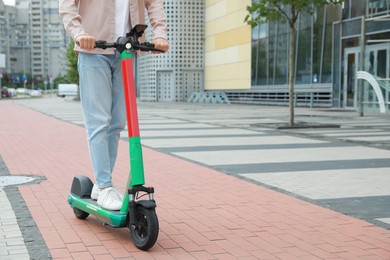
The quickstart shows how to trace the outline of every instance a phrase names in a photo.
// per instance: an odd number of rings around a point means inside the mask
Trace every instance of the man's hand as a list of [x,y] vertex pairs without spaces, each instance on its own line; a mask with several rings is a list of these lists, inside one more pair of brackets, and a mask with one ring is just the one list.
[[[162,38],[157,38],[152,42],[155,46],[155,48],[163,50],[165,52],[167,52],[169,48],[169,45],[168,41]],[[159,52],[153,51],[154,54],[159,54],[162,52]]]
[[93,36],[87,35],[79,35],[75,40],[78,45],[83,49],[89,51],[93,50],[95,47],[95,38]]

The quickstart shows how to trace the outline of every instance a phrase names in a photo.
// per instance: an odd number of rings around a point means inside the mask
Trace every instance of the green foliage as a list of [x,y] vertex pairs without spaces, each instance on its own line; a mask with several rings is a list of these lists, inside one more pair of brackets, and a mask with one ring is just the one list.
[[58,88],[58,84],[61,84],[72,83],[67,79],[68,78],[60,75],[58,76],[53,80],[54,86],[54,88]]
[[[23,72],[21,71],[16,73],[14,72],[10,73],[4,72],[2,80],[2,86],[6,86],[10,88],[19,88],[24,86],[24,84],[22,78]],[[33,80],[32,74],[30,73],[25,73],[26,79],[27,79],[26,86],[28,87],[32,85],[33,81],[34,81],[35,84],[39,81]],[[13,75],[19,75],[19,81],[15,81],[12,76]]]
[[78,84],[79,80],[79,76],[78,72],[77,63],[78,58],[75,52],[74,51],[74,46],[75,44],[73,40],[69,45],[67,51],[67,55],[68,67],[66,73],[66,77],[68,82]]
[[247,7],[248,14],[245,18],[245,22],[253,27],[254,27],[260,24],[266,23],[271,20],[272,21],[284,21],[288,23],[292,27],[294,26],[300,13],[304,13],[313,14],[316,8],[322,7],[327,4],[339,4],[343,2],[343,0],[253,0],[252,5]]
[[[68,67],[66,73],[66,80],[68,83],[72,83],[79,84],[79,79],[78,68],[77,63],[78,65],[78,57],[75,52],[74,50],[75,42],[73,41],[72,40],[68,47],[67,52]],[[77,97],[74,98],[75,101],[80,101],[80,88],[78,88],[78,92]],[[60,78],[59,81],[61,80]]]

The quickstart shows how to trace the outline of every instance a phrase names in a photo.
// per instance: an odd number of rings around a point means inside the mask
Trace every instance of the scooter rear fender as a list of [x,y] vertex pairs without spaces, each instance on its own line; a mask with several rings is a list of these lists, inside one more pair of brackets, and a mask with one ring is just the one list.
[[80,175],[82,176],[75,176],[72,183],[71,190],[71,194],[81,198],[90,197],[92,191],[93,185],[92,181],[88,178],[88,177]]

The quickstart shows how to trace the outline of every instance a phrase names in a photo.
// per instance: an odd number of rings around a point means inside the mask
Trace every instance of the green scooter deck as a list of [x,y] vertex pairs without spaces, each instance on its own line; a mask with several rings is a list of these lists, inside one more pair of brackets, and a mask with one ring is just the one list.
[[96,201],[90,198],[81,198],[72,194],[70,194],[68,198],[69,203],[72,208],[76,208],[95,216],[99,219],[105,223],[110,225],[114,227],[125,227],[127,224],[127,212],[115,211],[108,210],[104,209],[97,205]]

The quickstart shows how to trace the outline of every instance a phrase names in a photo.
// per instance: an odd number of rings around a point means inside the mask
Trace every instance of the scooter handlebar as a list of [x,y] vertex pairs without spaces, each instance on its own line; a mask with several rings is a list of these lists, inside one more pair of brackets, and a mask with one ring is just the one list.
[[[110,42],[99,40],[95,42],[95,48],[107,49],[108,48],[115,48],[121,53],[126,50],[131,50],[136,51],[138,50],[146,52],[152,51],[155,52],[164,52],[166,51],[156,48],[154,44],[149,42],[139,43],[139,39],[143,34],[148,25],[139,24],[132,28],[130,32],[126,34],[126,37],[120,37],[114,42]],[[79,46],[79,41],[75,43]]]
[[[156,49],[154,44],[149,42],[145,42],[145,43],[138,44],[134,44],[130,46],[130,50],[138,50],[147,52],[151,51],[160,52],[164,53],[163,52],[165,51],[157,48]],[[119,48],[117,47],[121,44],[115,43],[111,43],[106,41],[100,40],[99,40],[95,42],[95,48],[107,49],[108,48]],[[77,42],[75,43],[79,46],[80,45],[79,42]],[[123,48],[126,49],[128,48]]]

